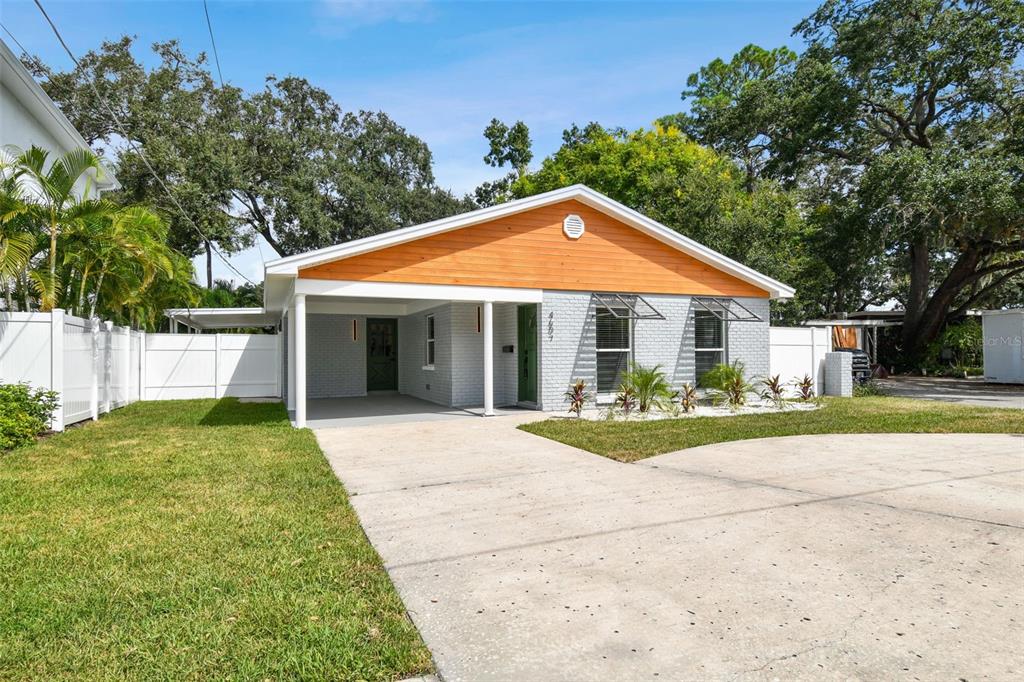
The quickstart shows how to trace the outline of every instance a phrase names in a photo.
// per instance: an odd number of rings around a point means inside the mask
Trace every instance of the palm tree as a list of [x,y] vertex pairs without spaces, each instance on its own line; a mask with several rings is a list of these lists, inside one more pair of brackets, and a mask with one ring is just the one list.
[[13,310],[13,282],[26,271],[34,251],[35,237],[26,230],[25,216],[27,207],[13,178],[8,177],[0,181],[0,281],[3,285],[7,311]]
[[58,238],[64,233],[79,229],[91,221],[100,221],[115,211],[115,205],[103,199],[90,198],[92,182],[91,171],[98,179],[103,173],[103,167],[99,157],[89,150],[77,149],[61,155],[48,165],[49,152],[34,146],[16,156],[13,163],[17,177],[26,195],[27,217],[47,234],[49,242],[46,270],[34,269],[30,274],[39,294],[41,310],[50,310],[55,306],[62,287],[57,275],[58,253]]

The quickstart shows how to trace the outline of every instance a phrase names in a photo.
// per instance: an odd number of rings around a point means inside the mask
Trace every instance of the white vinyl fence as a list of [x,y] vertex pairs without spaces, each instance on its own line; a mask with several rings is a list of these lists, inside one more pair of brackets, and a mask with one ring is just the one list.
[[[815,379],[815,395],[824,395],[825,354],[831,351],[831,328],[793,327],[769,327],[770,352],[770,372],[772,376],[778,374],[783,382],[790,384],[794,379],[809,375]],[[796,391],[791,388],[791,393]]]
[[56,310],[51,313],[0,313],[0,383],[25,383],[59,392],[62,400],[50,428],[57,430],[139,400],[267,396],[280,397],[280,337],[276,335],[225,334],[205,335],[149,334],[95,319],[87,320]]

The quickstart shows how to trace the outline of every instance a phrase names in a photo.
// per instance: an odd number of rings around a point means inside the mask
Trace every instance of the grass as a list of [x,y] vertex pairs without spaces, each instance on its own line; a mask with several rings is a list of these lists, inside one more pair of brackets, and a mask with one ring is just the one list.
[[0,680],[50,679],[295,679],[393,680],[432,671],[431,659],[311,432],[290,428],[281,404],[247,404],[227,399],[136,403],[82,428],[73,429],[0,457]]
[[826,398],[822,408],[813,412],[800,411],[718,417],[702,417],[642,422],[553,419],[521,425],[523,430],[623,462],[631,462],[660,454],[708,444],[747,439],[810,434],[853,433],[1024,433],[1024,411],[954,405],[938,402],[886,397],[860,397],[856,398]]

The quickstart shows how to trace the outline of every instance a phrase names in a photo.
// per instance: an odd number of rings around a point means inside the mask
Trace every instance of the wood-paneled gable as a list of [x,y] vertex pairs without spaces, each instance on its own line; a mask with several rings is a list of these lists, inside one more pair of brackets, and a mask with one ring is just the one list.
[[[698,260],[575,200],[534,209],[502,218],[300,270],[299,278],[529,288],[564,290],[767,297],[768,292]],[[585,220],[585,233],[577,241],[569,238],[562,232],[562,222],[568,214],[577,214]]]

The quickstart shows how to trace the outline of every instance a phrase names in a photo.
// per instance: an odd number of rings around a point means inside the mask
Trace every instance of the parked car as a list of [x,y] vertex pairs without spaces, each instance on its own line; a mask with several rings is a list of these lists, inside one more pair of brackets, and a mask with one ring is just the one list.
[[864,350],[857,348],[836,348],[836,352],[844,352],[852,354],[852,375],[855,383],[860,384],[868,382],[871,378],[871,369],[869,356]]

